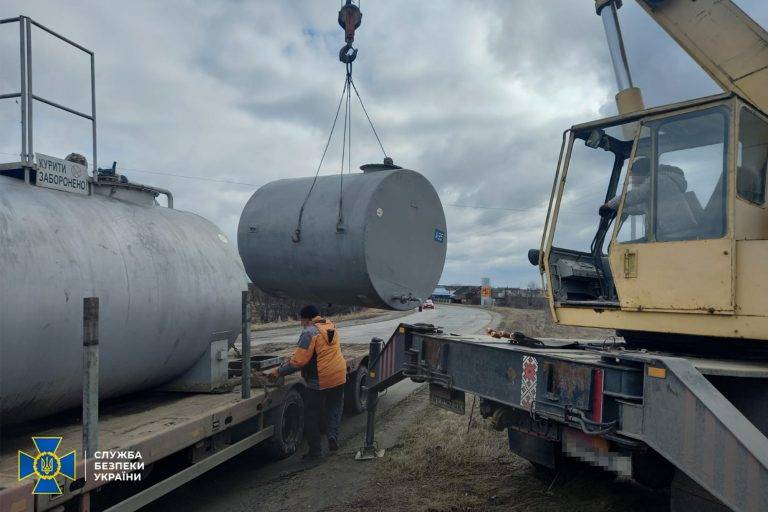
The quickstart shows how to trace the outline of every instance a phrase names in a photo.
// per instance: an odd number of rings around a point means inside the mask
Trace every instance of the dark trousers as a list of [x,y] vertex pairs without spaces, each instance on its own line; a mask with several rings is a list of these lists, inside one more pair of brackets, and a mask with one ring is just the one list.
[[305,395],[306,414],[305,419],[305,432],[310,452],[315,453],[321,453],[322,449],[321,440],[321,431],[325,432],[328,438],[338,439],[338,431],[343,411],[344,395],[344,384],[336,387],[322,390],[307,388]]

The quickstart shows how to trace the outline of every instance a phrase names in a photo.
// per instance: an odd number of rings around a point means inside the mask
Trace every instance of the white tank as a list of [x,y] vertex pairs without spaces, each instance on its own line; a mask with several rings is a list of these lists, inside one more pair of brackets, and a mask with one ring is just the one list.
[[0,381],[2,422],[7,423],[30,419],[81,405],[82,321],[83,298],[94,296],[100,298],[100,395],[102,399],[158,386],[186,372],[209,348],[211,340],[223,331],[232,342],[239,332],[241,291],[246,289],[246,277],[234,246],[215,225],[200,216],[156,205],[153,194],[137,186],[101,186],[90,197],[41,188],[7,176],[0,176]]

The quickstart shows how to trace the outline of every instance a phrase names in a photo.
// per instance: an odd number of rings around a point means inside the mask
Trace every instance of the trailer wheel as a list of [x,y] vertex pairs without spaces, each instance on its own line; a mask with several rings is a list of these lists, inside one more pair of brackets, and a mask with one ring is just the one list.
[[348,383],[345,395],[346,409],[349,413],[358,414],[367,410],[367,391],[363,388],[367,385],[368,379],[368,369],[365,363],[361,363],[356,371]]
[[277,460],[286,458],[294,454],[300,446],[303,438],[304,422],[304,403],[301,395],[296,389],[292,389],[286,396],[280,406],[267,413],[266,424],[274,426],[273,437],[261,444],[261,452],[266,456]]

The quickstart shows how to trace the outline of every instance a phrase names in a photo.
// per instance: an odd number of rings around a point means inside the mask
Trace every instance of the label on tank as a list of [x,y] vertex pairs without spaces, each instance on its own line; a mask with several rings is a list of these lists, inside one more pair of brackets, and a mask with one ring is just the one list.
[[444,243],[445,237],[445,232],[439,229],[435,229],[434,238],[435,241],[439,243]]
[[81,164],[45,155],[40,153],[36,153],[37,169],[37,175],[36,184],[41,187],[75,193],[86,195],[89,193],[87,168]]

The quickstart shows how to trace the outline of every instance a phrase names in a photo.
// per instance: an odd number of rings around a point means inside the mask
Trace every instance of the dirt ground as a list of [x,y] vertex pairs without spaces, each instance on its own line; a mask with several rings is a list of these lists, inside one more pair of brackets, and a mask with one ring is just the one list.
[[604,339],[616,336],[614,330],[567,326],[556,324],[552,321],[550,310],[522,309],[499,307],[492,310],[503,316],[499,328],[508,331],[519,331],[531,337],[550,338],[595,339]]

